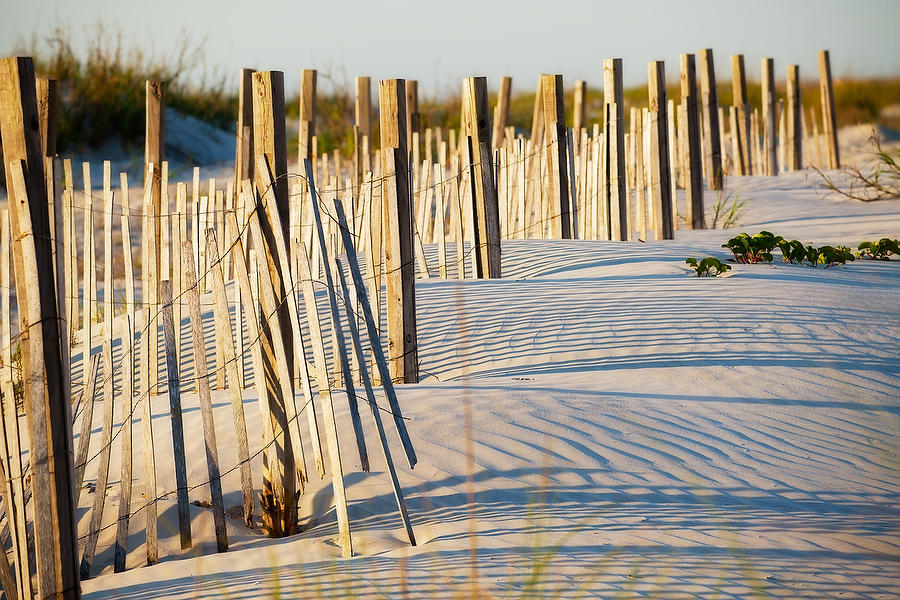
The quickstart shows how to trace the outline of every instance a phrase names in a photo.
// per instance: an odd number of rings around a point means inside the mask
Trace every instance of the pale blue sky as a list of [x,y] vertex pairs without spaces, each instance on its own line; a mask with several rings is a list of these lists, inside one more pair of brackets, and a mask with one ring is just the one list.
[[514,89],[532,89],[540,72],[563,73],[568,86],[575,79],[585,79],[589,86],[602,87],[602,58],[623,57],[626,85],[645,84],[648,60],[665,59],[670,80],[677,77],[678,53],[713,47],[720,79],[730,79],[728,55],[744,52],[749,77],[758,78],[761,57],[773,56],[780,80],[788,63],[799,63],[802,78],[817,77],[816,50],[830,48],[834,76],[900,75],[900,0],[740,0],[617,1],[561,0],[550,2],[496,0],[416,1],[412,0],[287,2],[256,0],[250,2],[153,0],[138,2],[107,0],[2,0],[4,18],[0,23],[0,54],[10,55],[18,39],[50,32],[55,23],[69,29],[76,44],[97,33],[96,22],[109,24],[107,36],[122,31],[124,43],[157,54],[168,53],[184,30],[197,40],[205,38],[207,69],[234,74],[241,66],[284,71],[289,93],[298,86],[300,69],[310,67],[342,76],[403,77],[419,80],[422,95],[446,90],[464,76],[486,75],[493,89],[500,75],[512,74]]

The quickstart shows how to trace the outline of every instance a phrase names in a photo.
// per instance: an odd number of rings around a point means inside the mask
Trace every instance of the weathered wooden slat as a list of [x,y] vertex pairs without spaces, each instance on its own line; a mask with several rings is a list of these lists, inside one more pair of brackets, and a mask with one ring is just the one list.
[[131,513],[131,508],[133,473],[133,429],[132,425],[134,400],[133,343],[132,314],[126,313],[123,318],[124,326],[121,337],[122,358],[120,362],[122,375],[122,399],[120,412],[122,420],[122,428],[119,434],[121,441],[121,456],[120,495],[114,556],[114,572],[123,572],[126,566],[128,532]]
[[[260,322],[256,298],[253,293],[241,238],[237,236],[231,249],[236,279],[241,292],[240,296],[247,323],[253,373],[261,419],[261,428],[264,452],[263,457],[263,487],[274,486],[280,481],[276,478],[272,478],[270,472],[272,466],[277,464],[276,448],[271,443],[273,439],[272,422],[268,415],[268,408],[265,404],[266,396],[266,386],[260,337],[261,337]],[[226,216],[232,220],[233,227],[237,230],[236,214]]]
[[104,305],[103,374],[103,416],[97,480],[88,533],[80,566],[80,576],[83,581],[90,578],[101,527],[108,482],[110,458],[112,447],[116,389],[114,385],[113,360],[112,352],[113,342],[112,239],[113,196],[110,186],[110,161],[104,161],[104,168]]
[[[161,287],[161,306],[167,376],[167,389],[169,398],[170,416],[172,435],[178,518],[181,548],[186,549],[192,547],[192,539],[188,488],[181,397],[181,390],[176,345],[173,306],[173,287],[170,281],[163,281]],[[183,243],[176,248],[183,248]]]
[[8,482],[12,491],[10,503],[14,506],[13,513],[8,513],[8,520],[15,533],[14,544],[15,557],[19,587],[24,598],[32,598],[31,557],[28,551],[28,541],[25,505],[25,487],[23,478],[22,447],[15,395],[13,387],[14,369],[11,358],[11,344],[10,303],[12,295],[10,284],[10,257],[11,245],[10,214],[8,209],[3,209],[0,213],[0,296],[2,296],[2,308],[0,308],[0,348],[2,352],[2,373],[0,373],[0,390],[2,394],[3,418],[2,422],[5,432]]
[[[406,505],[393,462],[381,417],[367,369],[363,367],[360,373],[376,426],[383,455],[389,474],[399,513],[408,537],[409,543],[413,546],[417,545],[409,517]],[[348,316],[348,327],[361,364],[365,364],[360,337],[352,308],[348,303],[350,292],[340,262],[335,259],[335,271],[340,284],[344,300],[345,310]],[[331,304],[336,302],[335,292],[329,288],[328,292]]]
[[[402,414],[393,384],[389,375],[387,362],[383,353],[377,330],[377,323],[374,319],[365,296],[365,290],[358,261],[355,252],[351,249],[347,249],[347,259],[353,281],[359,295],[370,344],[373,350],[385,393],[388,400],[399,436],[411,468],[415,466],[417,459]],[[346,226],[346,219],[341,202],[335,202],[335,210],[342,234],[346,241],[349,235]]]
[[25,130],[24,122],[9,124],[17,116],[26,115],[29,123],[34,123],[36,108],[33,67],[29,59],[3,59],[0,63],[0,127],[2,131],[5,160],[14,159],[9,163],[16,216],[13,238],[21,258],[21,272],[17,272],[17,301],[28,308],[25,315],[20,315],[25,342],[23,346],[23,360],[26,406],[29,416],[32,465],[47,465],[32,472],[33,503],[35,514],[51,515],[56,518],[34,520],[35,550],[40,595],[47,597],[78,598],[76,527],[72,488],[74,477],[72,470],[72,415],[65,384],[59,344],[59,323],[54,294],[55,287],[43,165],[39,155],[40,144],[33,129]]
[[224,277],[214,230],[210,228],[207,232],[207,255],[211,258],[213,304],[217,345],[222,349],[224,361],[220,367],[227,372],[228,386],[231,402],[233,422],[235,428],[241,479],[244,523],[249,527],[253,528],[253,489],[247,430],[243,406],[242,384],[233,342],[230,313],[226,296]]
[[154,354],[151,350],[151,344],[147,341],[150,337],[148,332],[151,325],[155,326],[152,316],[150,307],[145,305],[143,312],[143,318],[144,328],[141,335],[141,357],[140,357],[143,387],[141,396],[142,410],[141,416],[142,430],[144,470],[144,483],[145,505],[143,509],[145,516],[146,555],[148,565],[156,564],[158,560],[158,516],[156,462],[154,444],[151,401],[152,389],[150,385],[148,364]]
[[81,397],[75,411],[77,415],[79,409],[83,412],[79,440],[78,450],[74,460],[75,474],[75,483],[74,492],[76,505],[80,496],[88,454],[92,425],[94,402],[100,359],[100,354],[91,357],[89,371],[85,378],[86,382],[83,386]]
[[[317,470],[321,477],[325,476],[321,445],[311,384],[302,332],[300,327],[297,290],[289,265],[290,261],[287,245],[287,239],[284,235],[280,216],[271,193],[264,195],[264,206],[268,219],[272,226],[273,235],[284,278],[284,288],[289,297],[287,303],[290,315],[294,346],[299,366],[299,377],[304,396],[313,454]],[[264,158],[261,157],[256,166],[258,176],[262,178],[265,189],[272,191],[271,174]],[[296,403],[292,396],[291,400],[297,413]],[[298,431],[296,439],[299,440],[299,423],[296,424]]]
[[189,313],[191,323],[196,386],[198,392],[202,421],[207,468],[217,548],[220,553],[228,550],[228,543],[215,428],[215,424],[209,385],[209,376],[205,353],[205,344],[196,273],[193,260],[193,247],[186,241],[182,248],[183,273],[185,281],[184,293],[187,297]]
[[313,279],[305,245],[301,242],[298,246],[300,254],[298,258],[298,270],[303,298],[305,303],[308,324],[316,369],[315,369],[324,422],[333,492],[335,497],[335,506],[338,524],[340,545],[344,559],[351,557],[353,552],[346,498],[343,470],[340,454],[339,441],[335,420],[333,403],[318,310],[313,285]]

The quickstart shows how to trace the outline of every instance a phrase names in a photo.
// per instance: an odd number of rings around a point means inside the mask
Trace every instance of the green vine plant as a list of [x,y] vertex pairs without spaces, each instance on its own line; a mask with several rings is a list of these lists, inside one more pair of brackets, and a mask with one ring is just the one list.
[[691,257],[684,260],[695,272],[698,277],[715,277],[731,270],[731,266],[713,257],[706,257],[699,261],[695,258]]
[[834,247],[826,245],[819,248],[816,258],[816,262],[810,261],[815,268],[819,264],[823,264],[825,268],[837,265],[843,265],[849,262],[853,262],[855,257],[851,249],[844,246],[840,246]]
[[727,229],[735,226],[743,216],[746,200],[741,198],[740,193],[730,192],[726,192],[723,190],[718,190],[716,196],[716,200],[712,208],[712,213],[710,221],[710,229],[717,229],[715,228]]
[[900,239],[881,238],[880,240],[871,242],[865,241],[859,244],[857,255],[860,259],[879,260],[885,261],[890,260],[890,255],[900,255]]
[[734,256],[734,262],[745,264],[753,264],[761,262],[772,262],[774,258],[772,252],[783,240],[782,236],[777,236],[767,231],[762,231],[750,237],[747,233],[742,233],[728,240],[722,247],[731,250]]
[[807,253],[806,247],[799,240],[782,240],[778,245],[780,252],[781,250],[783,262],[793,264],[800,264],[806,259]]
[[856,259],[852,250],[844,246],[833,247],[828,245],[817,248],[811,245],[805,245],[797,240],[783,240],[777,245],[782,254],[783,262],[802,265],[806,262],[811,266],[816,267],[822,263],[826,268],[837,265],[843,265]]
[[[805,245],[797,240],[787,240],[768,231],[762,231],[752,236],[746,233],[741,233],[727,241],[722,247],[727,248],[733,252],[733,262],[745,264],[770,263],[774,260],[773,249],[778,248],[782,255],[783,262],[797,265],[808,264],[816,268],[821,263],[826,267],[841,265],[854,261],[856,257],[851,249],[844,246],[821,246]],[[874,258],[877,252],[879,257],[899,249],[900,240],[890,240],[885,238],[877,242],[863,242],[858,249]]]
[[874,127],[869,140],[874,146],[874,168],[868,173],[855,166],[849,166],[842,170],[850,176],[849,187],[842,189],[825,173],[815,165],[811,165],[822,179],[822,184],[826,189],[849,199],[866,202],[883,199],[900,197],[900,148],[890,151],[884,150]]

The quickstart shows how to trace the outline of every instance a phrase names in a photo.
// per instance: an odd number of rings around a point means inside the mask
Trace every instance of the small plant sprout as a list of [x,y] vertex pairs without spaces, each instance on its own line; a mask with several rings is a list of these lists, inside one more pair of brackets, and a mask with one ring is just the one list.
[[697,258],[689,257],[685,261],[696,273],[698,277],[715,277],[724,273],[731,269],[730,265],[723,263],[719,260],[713,257],[707,257],[702,259],[698,262]]
[[857,256],[861,258],[873,260],[881,260],[885,261],[890,260],[890,255],[900,255],[900,239],[881,238],[880,240],[872,242],[866,241],[859,244]]

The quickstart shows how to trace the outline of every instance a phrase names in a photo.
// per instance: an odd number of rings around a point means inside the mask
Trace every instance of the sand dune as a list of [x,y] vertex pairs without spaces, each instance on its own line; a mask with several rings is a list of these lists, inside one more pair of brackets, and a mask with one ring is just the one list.
[[[85,598],[255,598],[259,597],[454,598],[477,587],[480,597],[826,598],[841,597],[887,598],[900,596],[900,263],[860,262],[828,269],[783,265],[737,265],[731,278],[691,278],[683,263],[685,256],[728,255],[719,245],[737,231],[767,229],[808,242],[854,245],[865,239],[900,235],[900,200],[864,204],[820,197],[803,173],[775,178],[732,178],[728,183],[749,202],[740,230],[679,232],[673,242],[512,241],[503,244],[504,280],[420,281],[417,286],[422,384],[401,386],[399,394],[420,461],[414,470],[399,466],[419,546],[406,545],[383,464],[374,459],[371,473],[360,473],[351,431],[341,431],[356,557],[341,560],[330,485],[314,480],[302,500],[301,513],[310,527],[294,539],[268,540],[230,520],[231,551],[215,555],[210,511],[192,506],[197,554],[178,550],[174,499],[160,506],[163,563],[112,575],[110,550],[97,556],[104,575],[84,583]],[[227,395],[215,395],[222,464],[235,464]],[[200,436],[188,436],[190,481],[205,480]],[[240,503],[238,473],[225,475],[226,506]],[[200,427],[195,396],[187,394],[185,415],[187,431]],[[139,566],[142,540],[133,534],[129,567]],[[80,526],[86,529],[91,494],[83,494]],[[246,401],[247,415],[258,415],[252,391]],[[161,471],[161,487],[172,489],[173,475]],[[191,493],[192,501],[208,494],[202,486]],[[260,443],[251,417],[251,444]],[[160,418],[162,447],[169,434]],[[108,549],[112,531],[99,544]],[[155,409],[167,413],[164,397]]]

